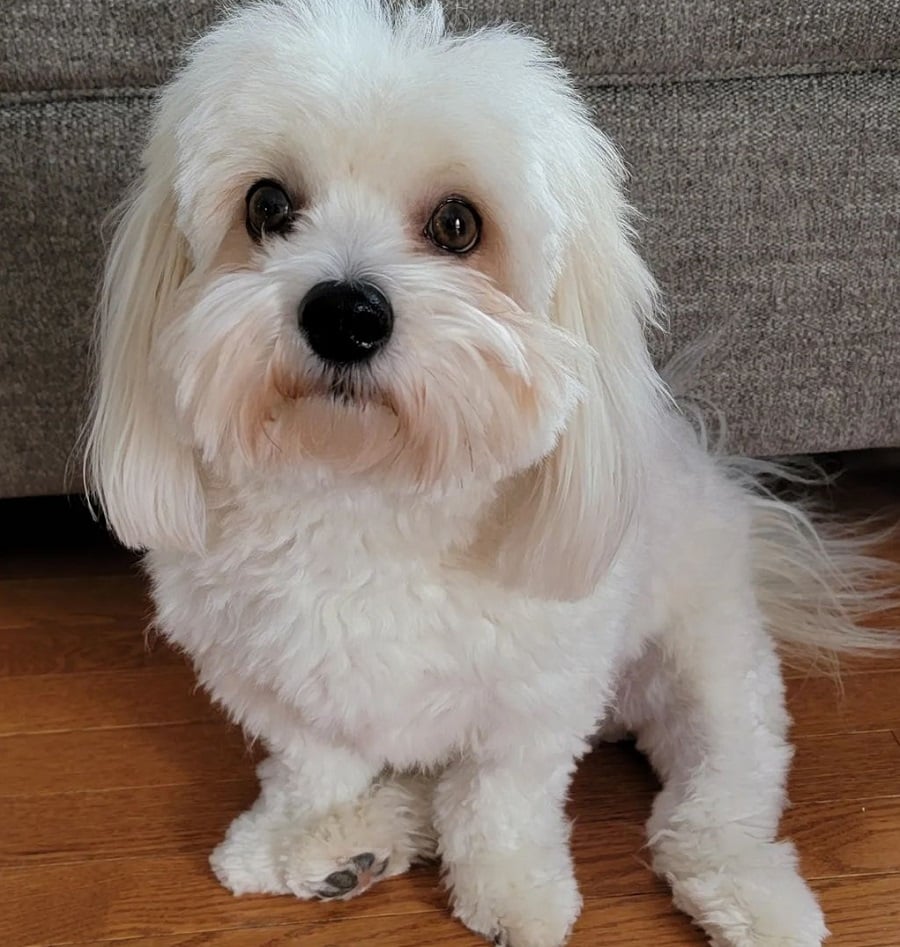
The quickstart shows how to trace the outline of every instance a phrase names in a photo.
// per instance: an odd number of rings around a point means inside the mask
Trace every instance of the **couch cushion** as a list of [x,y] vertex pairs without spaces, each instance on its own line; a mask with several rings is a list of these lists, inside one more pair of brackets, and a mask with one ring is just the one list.
[[[892,0],[744,0],[739,4],[713,0],[457,0],[446,4],[456,23],[514,20],[529,25],[548,40],[574,71],[611,84],[684,79],[895,68],[900,64],[900,4]],[[62,3],[57,0],[5,0],[0,38],[0,93],[39,93],[148,87],[158,85],[176,66],[180,49],[216,19],[220,4],[211,0],[84,0]]]
[[[699,374],[697,393],[725,410],[733,449],[757,454],[900,445],[900,321],[896,316],[897,261],[900,257],[900,156],[898,141],[900,6],[895,0],[829,0],[777,9],[758,0],[743,0],[737,25],[723,0],[446,0],[462,20],[481,15],[530,21],[579,71],[598,121],[621,144],[632,173],[632,198],[645,214],[642,248],[664,285],[674,328],[661,359],[711,326],[721,331]],[[215,17],[215,4],[207,0],[4,0],[0,47],[0,205],[5,213],[0,258],[5,291],[0,297],[0,496],[59,491],[78,482],[64,477],[86,401],[89,327],[103,252],[98,222],[133,176],[151,105],[149,89],[170,73],[184,40],[202,31]],[[729,81],[661,82],[668,75],[683,78],[726,77]]]
[[[722,409],[729,423],[729,447],[739,452],[766,454],[900,445],[900,322],[895,311],[900,251],[900,154],[895,146],[900,75],[885,73],[599,88],[588,91],[598,121],[620,141],[633,171],[632,196],[647,218],[640,227],[642,249],[663,284],[674,330],[658,357],[681,350],[706,329],[718,330],[716,341],[699,371],[695,394]],[[86,401],[89,326],[103,250],[97,231],[103,211],[117,199],[133,170],[151,102],[144,96],[0,107],[0,141],[22,142],[18,160],[0,148],[0,205],[6,208],[6,226],[0,245],[0,272],[5,274],[5,292],[0,299],[0,496],[60,491]],[[34,216],[36,209],[53,208],[52,227]],[[53,140],[52,153],[40,143]]]

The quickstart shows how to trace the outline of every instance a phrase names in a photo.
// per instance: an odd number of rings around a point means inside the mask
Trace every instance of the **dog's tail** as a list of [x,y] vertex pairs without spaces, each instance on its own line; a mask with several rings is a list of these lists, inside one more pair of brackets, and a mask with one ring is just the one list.
[[900,541],[900,524],[886,525],[874,517],[862,520],[839,516],[824,507],[825,489],[836,480],[810,460],[769,461],[729,456],[725,453],[726,427],[723,415],[713,407],[695,400],[686,392],[695,369],[714,339],[707,336],[682,352],[661,372],[678,406],[692,422],[699,440],[716,458],[730,478],[742,487],[752,507],[752,554],[758,600],[770,632],[780,644],[786,661],[807,670],[814,667],[838,676],[840,654],[883,655],[900,648],[900,565],[879,553]]
[[[900,565],[878,554],[900,535],[899,527],[883,525],[875,519],[852,520],[827,511],[814,500],[831,478],[813,466],[790,465],[734,458],[721,459],[729,474],[743,486],[752,506],[752,554],[758,600],[771,633],[781,645],[786,661],[809,669],[811,661],[829,673],[837,673],[839,654],[879,655],[900,648],[900,595]],[[786,499],[772,492],[775,486],[799,488],[797,497]]]

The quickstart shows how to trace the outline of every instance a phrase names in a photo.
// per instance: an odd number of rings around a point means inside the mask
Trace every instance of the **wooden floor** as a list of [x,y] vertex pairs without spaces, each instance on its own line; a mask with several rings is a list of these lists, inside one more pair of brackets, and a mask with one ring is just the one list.
[[[216,945],[227,947],[262,945],[428,947],[482,944],[449,917],[436,871],[427,867],[388,882],[348,904],[302,903],[286,897],[233,898],[216,884],[207,866],[207,855],[229,823],[254,797],[253,754],[195,688],[183,659],[158,642],[146,648],[143,631],[148,612],[144,584],[130,560],[84,524],[84,517],[61,502],[0,505],[4,549],[0,551],[0,946],[41,944]],[[857,664],[846,674],[842,698],[828,680],[798,677],[789,683],[797,751],[784,830],[799,846],[804,871],[821,897],[838,947],[897,947],[900,943],[900,655],[876,664]],[[641,829],[656,787],[651,773],[632,749],[621,745],[598,749],[581,767],[573,796],[574,850],[586,907],[572,939],[572,947],[689,947],[705,941],[672,907],[665,888],[647,869]]]

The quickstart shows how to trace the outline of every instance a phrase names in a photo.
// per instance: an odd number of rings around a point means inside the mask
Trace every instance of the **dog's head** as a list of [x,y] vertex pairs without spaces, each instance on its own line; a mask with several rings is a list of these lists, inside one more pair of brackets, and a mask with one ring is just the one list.
[[455,37],[446,32],[439,4],[386,10],[375,0],[286,0],[256,4],[223,23],[195,47],[184,70],[162,94],[140,180],[126,206],[109,256],[100,316],[98,388],[88,446],[89,474],[115,532],[130,546],[203,548],[207,484],[296,474],[436,498],[471,484],[496,486],[500,504],[479,544],[508,579],[527,574],[553,595],[581,594],[591,585],[623,534],[640,489],[639,443],[652,381],[641,330],[652,309],[652,282],[629,244],[619,160],[541,43],[503,27]]

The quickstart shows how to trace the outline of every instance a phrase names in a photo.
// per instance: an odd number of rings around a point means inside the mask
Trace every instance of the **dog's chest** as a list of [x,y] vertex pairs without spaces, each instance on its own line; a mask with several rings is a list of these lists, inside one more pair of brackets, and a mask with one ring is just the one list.
[[474,577],[441,567],[434,558],[372,556],[363,543],[329,549],[317,542],[294,543],[235,565],[232,557],[151,561],[160,621],[167,635],[189,652],[206,687],[247,727],[264,738],[280,727],[311,726],[328,738],[351,743],[364,752],[398,765],[433,761],[501,726],[576,700],[587,700],[580,690],[590,658],[582,649],[588,638],[551,608],[519,596],[499,596]]

